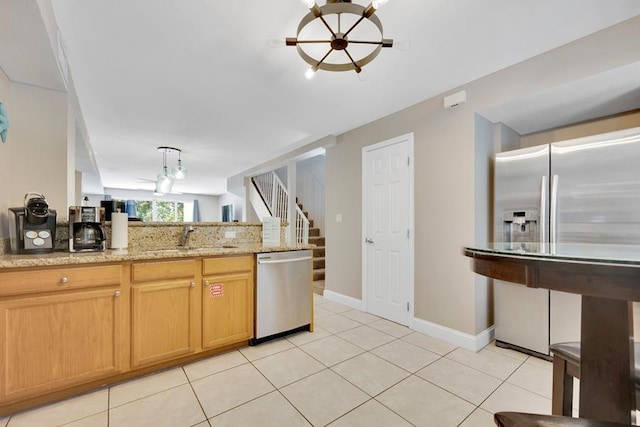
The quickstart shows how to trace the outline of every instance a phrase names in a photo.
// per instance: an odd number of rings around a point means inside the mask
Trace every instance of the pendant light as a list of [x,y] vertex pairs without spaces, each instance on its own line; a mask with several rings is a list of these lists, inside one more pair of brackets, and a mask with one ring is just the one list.
[[155,193],[164,194],[171,192],[174,180],[172,175],[169,174],[166,160],[167,151],[171,150],[171,147],[158,147],[158,151],[162,151],[163,157],[163,169],[157,176]]
[[175,180],[181,180],[185,178],[187,173],[187,168],[182,165],[181,160],[181,150],[177,149],[174,150],[178,151],[178,164],[172,168],[172,174]]

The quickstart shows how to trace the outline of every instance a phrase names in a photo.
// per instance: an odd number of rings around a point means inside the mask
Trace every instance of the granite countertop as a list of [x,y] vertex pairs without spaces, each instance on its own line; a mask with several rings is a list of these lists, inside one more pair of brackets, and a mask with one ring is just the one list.
[[59,266],[81,264],[102,263],[179,258],[185,258],[259,253],[264,252],[278,252],[296,250],[312,249],[316,245],[274,246],[264,246],[260,243],[247,243],[249,244],[226,245],[185,249],[181,247],[162,248],[156,249],[122,250],[108,250],[101,252],[72,253],[64,251],[42,254],[0,255],[0,269],[48,266]]

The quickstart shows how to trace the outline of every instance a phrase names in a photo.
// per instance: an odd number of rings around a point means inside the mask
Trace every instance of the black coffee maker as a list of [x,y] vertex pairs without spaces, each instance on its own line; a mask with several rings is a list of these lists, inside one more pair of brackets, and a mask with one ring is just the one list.
[[24,207],[19,207],[9,208],[10,216],[10,224],[9,222],[11,248],[12,252],[18,254],[29,254],[48,253],[53,252],[55,247],[56,225],[57,214],[55,210],[49,208],[44,195],[37,193],[26,193],[24,200]]
[[104,251],[106,247],[106,234],[104,226],[105,216],[105,207],[76,206],[69,207],[69,252],[79,252]]

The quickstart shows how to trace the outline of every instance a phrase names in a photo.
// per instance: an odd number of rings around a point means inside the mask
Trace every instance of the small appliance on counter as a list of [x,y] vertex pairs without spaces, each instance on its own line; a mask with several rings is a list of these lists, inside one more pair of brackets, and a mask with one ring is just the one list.
[[49,253],[54,251],[55,243],[57,213],[55,209],[50,209],[47,203],[44,195],[37,193],[26,193],[24,200],[24,207],[19,207],[9,208],[10,216],[9,223],[10,233],[11,251],[16,254],[30,254]]
[[89,252],[104,251],[106,247],[106,233],[104,228],[105,214],[105,207],[71,206],[69,209],[69,252]]

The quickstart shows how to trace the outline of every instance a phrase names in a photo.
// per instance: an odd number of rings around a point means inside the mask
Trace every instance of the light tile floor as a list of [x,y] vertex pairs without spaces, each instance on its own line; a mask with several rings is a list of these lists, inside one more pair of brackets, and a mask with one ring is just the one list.
[[108,427],[190,427],[255,426],[294,427],[299,426],[364,427],[386,426],[493,427],[492,414],[497,411],[510,410],[550,414],[552,369],[549,362],[491,345],[476,353],[449,344],[372,315],[358,311],[315,295],[315,332],[301,333],[252,347],[247,347],[36,409],[0,419],[0,427]]

